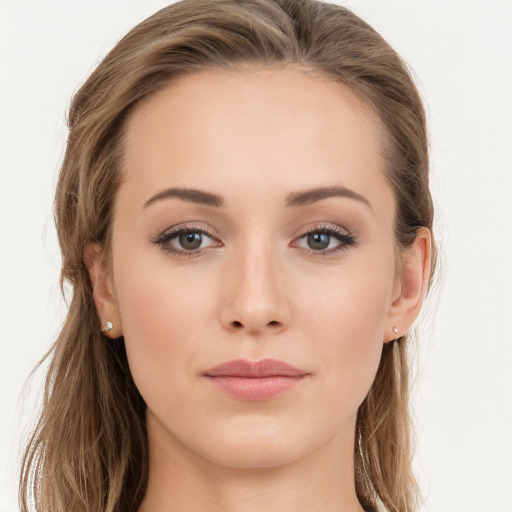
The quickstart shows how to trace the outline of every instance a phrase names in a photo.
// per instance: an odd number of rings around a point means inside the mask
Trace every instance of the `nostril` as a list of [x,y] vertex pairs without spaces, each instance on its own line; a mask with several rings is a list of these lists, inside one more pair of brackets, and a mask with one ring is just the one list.
[[[277,321],[269,321],[267,325],[272,327],[276,327],[280,325],[281,324]],[[243,324],[239,321],[233,321],[233,326],[237,328],[239,328],[243,327]]]

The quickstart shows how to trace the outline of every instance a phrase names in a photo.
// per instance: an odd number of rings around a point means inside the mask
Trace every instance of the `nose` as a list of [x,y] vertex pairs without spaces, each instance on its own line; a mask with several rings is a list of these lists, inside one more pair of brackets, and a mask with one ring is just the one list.
[[228,268],[223,274],[221,281],[222,294],[223,298],[220,315],[220,320],[223,326],[232,331],[243,331],[252,335],[260,335],[266,333],[278,333],[287,327],[291,315],[289,301],[283,273],[278,260],[270,247],[263,247],[255,243],[239,249],[226,264]]

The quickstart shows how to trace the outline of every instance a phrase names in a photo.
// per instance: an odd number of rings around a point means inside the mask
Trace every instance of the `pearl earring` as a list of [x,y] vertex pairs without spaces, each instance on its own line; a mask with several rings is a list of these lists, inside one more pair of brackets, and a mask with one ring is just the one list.
[[399,330],[397,327],[393,327],[393,332],[396,334],[398,334]]
[[113,329],[114,326],[112,322],[111,321],[107,321],[106,320],[105,325],[101,330],[101,332],[105,333]]

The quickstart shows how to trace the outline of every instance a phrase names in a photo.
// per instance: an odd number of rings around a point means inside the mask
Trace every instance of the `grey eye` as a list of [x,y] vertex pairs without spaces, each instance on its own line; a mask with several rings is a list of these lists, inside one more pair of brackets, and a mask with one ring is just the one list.
[[316,250],[324,250],[328,248],[330,241],[331,235],[324,233],[312,233],[307,236],[307,243],[310,248]]
[[178,238],[180,244],[184,249],[189,250],[194,250],[200,247],[203,239],[203,235],[198,232],[186,232],[180,234]]

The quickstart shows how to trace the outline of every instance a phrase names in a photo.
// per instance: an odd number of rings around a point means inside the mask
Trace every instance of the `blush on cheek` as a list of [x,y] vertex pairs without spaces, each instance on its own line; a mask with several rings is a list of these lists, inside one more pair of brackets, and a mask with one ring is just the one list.
[[336,287],[318,287],[318,292],[309,292],[304,301],[300,323],[300,329],[307,333],[307,338],[315,340],[314,354],[323,366],[322,370],[328,377],[329,386],[340,392],[333,397],[332,407],[341,407],[335,400],[342,400],[344,411],[354,413],[364,399],[372,384],[378,368],[383,346],[383,335],[387,319],[389,287],[388,279],[379,281],[379,276],[352,275],[343,280],[343,285]]
[[176,278],[168,272],[154,267],[151,271],[146,269],[131,273],[131,278],[119,279],[124,284],[119,294],[121,298],[119,305],[126,345],[133,371],[156,372],[168,373],[179,360],[182,368],[186,365],[191,355],[191,348],[205,335],[200,330],[205,324],[205,318],[209,310],[206,303],[208,294],[198,286],[193,286]]

